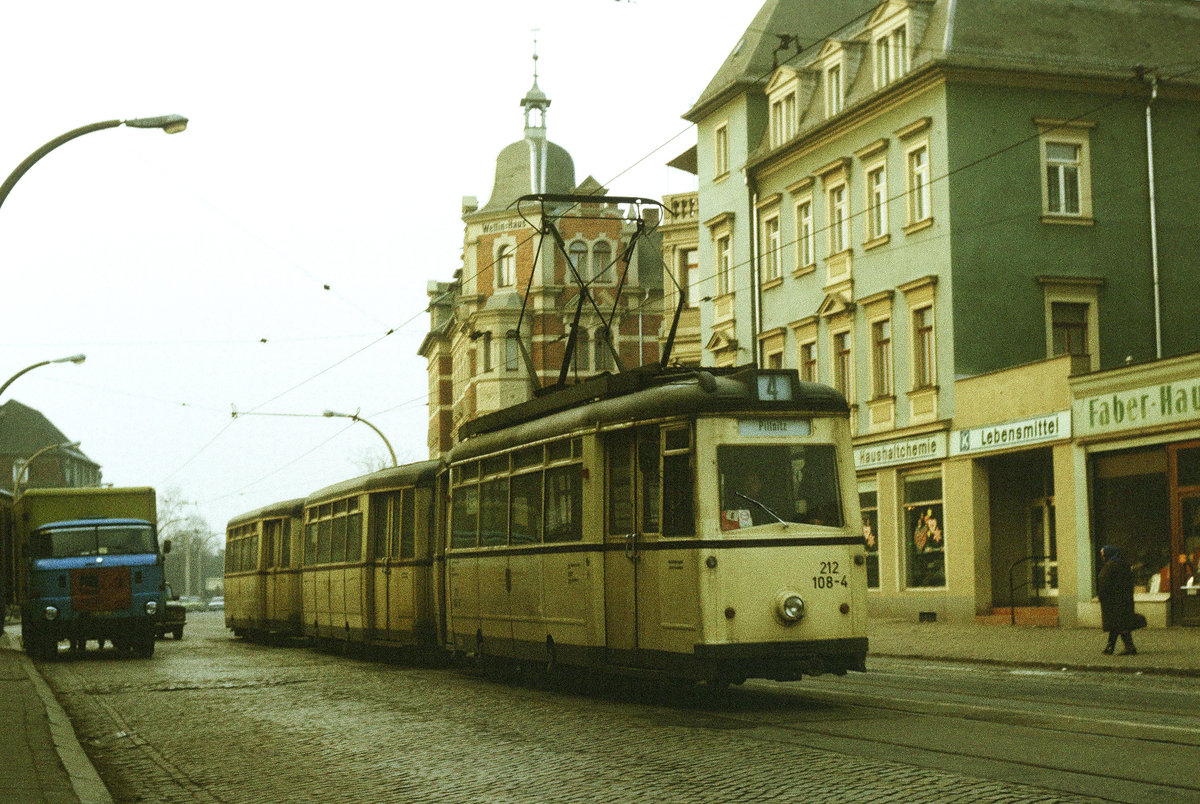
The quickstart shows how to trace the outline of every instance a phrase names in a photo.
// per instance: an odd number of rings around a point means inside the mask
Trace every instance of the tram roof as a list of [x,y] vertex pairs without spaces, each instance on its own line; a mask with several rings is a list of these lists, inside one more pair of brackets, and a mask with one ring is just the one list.
[[304,498],[297,498],[289,500],[273,503],[251,511],[235,516],[229,520],[227,527],[233,527],[253,521],[261,519],[276,518],[288,516],[298,517],[303,513]]
[[434,478],[442,466],[439,460],[428,460],[388,468],[328,486],[312,493],[303,503],[308,506],[334,500],[352,494],[406,486]]
[[[759,370],[750,365],[733,369],[640,369],[618,375],[602,375],[579,384],[476,419],[462,426],[461,432],[465,439],[450,451],[451,460],[461,460],[510,446],[515,441],[535,441],[597,426],[669,416],[714,412],[787,412],[806,415],[846,415],[850,410],[844,397],[832,387],[799,380],[795,370]],[[758,375],[786,375],[792,380],[793,398],[784,402],[760,400],[756,392]]]

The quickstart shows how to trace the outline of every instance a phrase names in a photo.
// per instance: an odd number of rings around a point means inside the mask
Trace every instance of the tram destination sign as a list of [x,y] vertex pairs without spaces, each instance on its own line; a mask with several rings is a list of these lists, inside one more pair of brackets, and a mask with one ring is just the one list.
[[1071,434],[1071,411],[1063,411],[1055,413],[976,428],[966,428],[952,432],[950,439],[950,456],[988,452],[1016,448],[1070,438]]
[[1193,378],[1075,399],[1073,405],[1076,436],[1095,435],[1196,420],[1200,418],[1200,379]]
[[806,437],[811,435],[811,420],[805,419],[758,418],[754,419],[738,419],[738,432],[740,436],[763,437]]

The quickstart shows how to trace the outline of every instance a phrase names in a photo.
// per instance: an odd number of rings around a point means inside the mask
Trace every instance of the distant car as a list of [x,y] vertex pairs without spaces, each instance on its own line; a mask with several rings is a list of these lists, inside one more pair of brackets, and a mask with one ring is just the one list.
[[156,636],[164,639],[169,632],[177,641],[183,638],[184,628],[186,621],[186,605],[180,601],[179,596],[174,594],[170,584],[167,584],[165,590],[165,606],[156,626]]
[[224,600],[223,595],[219,597],[215,597],[210,599],[207,605],[208,610],[224,610]]
[[178,599],[184,606],[187,611],[203,611],[207,608],[204,602],[199,596],[182,596]]

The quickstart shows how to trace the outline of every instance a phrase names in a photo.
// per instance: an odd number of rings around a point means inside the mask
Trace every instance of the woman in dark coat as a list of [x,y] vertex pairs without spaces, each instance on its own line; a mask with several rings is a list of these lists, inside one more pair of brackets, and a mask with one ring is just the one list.
[[1108,641],[1103,654],[1113,654],[1118,635],[1125,646],[1120,655],[1136,654],[1131,632],[1137,628],[1134,607],[1134,580],[1132,571],[1115,546],[1107,545],[1100,550],[1104,563],[1098,575],[1098,596],[1101,608],[1103,630],[1108,631]]

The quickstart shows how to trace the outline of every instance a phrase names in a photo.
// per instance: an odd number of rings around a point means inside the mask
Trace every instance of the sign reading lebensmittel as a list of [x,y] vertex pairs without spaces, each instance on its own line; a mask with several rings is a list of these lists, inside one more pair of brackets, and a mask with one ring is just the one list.
[[950,432],[950,456],[974,454],[1021,447],[1071,438],[1071,411],[1064,411],[1056,413],[976,428],[966,428]]

